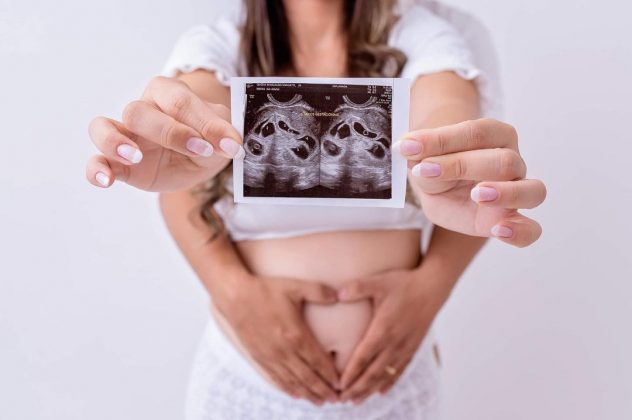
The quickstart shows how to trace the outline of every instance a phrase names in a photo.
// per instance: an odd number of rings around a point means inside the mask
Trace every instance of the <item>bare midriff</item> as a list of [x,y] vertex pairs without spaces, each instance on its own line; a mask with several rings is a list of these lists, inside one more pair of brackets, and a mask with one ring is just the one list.
[[[247,266],[254,274],[264,277],[283,277],[316,282],[321,282],[337,289],[347,282],[390,270],[412,268],[419,264],[420,254],[420,230],[376,230],[370,231],[336,232],[315,234],[294,238],[237,242],[237,247]],[[330,305],[307,303],[304,308],[306,321],[318,340],[327,352],[331,354],[339,371],[343,370],[352,353],[371,321],[373,308],[369,299],[348,303],[338,303]]]

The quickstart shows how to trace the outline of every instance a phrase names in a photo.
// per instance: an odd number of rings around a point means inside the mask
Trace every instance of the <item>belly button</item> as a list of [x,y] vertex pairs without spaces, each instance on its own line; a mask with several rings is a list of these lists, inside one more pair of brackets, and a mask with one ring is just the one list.
[[336,350],[330,350],[330,352],[329,352],[331,356],[334,361],[336,360],[336,356],[337,354]]

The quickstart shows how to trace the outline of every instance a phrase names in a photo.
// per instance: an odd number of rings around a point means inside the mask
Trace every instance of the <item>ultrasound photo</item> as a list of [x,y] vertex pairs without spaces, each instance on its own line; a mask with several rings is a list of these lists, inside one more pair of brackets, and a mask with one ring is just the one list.
[[246,85],[246,111],[244,121],[244,196],[259,196],[363,198],[391,198],[391,111],[392,87],[384,86],[252,83]]
[[[246,154],[240,166],[240,189],[244,197],[386,200],[393,198],[393,157],[390,149],[393,139],[393,84],[367,84],[290,82],[255,82],[243,84],[243,144]],[[309,80],[292,78],[300,81]]]

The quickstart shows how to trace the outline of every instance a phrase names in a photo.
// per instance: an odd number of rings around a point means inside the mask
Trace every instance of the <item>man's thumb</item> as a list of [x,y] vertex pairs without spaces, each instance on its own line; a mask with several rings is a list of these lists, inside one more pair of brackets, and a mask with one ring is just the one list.
[[338,291],[338,300],[342,302],[347,302],[372,298],[377,298],[375,284],[372,280],[356,280],[346,284],[340,289]]
[[328,304],[335,303],[337,300],[337,291],[331,287],[321,283],[305,282],[299,287],[298,294],[301,299],[307,302],[313,303]]

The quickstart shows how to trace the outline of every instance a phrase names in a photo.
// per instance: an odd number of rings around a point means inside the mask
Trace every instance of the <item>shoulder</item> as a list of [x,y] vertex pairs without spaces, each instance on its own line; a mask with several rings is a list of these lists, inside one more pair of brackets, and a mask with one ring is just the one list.
[[240,30],[243,19],[242,9],[235,9],[217,17],[212,23],[194,26],[182,34],[177,41],[163,69],[162,74],[168,76],[173,76],[179,73],[188,73],[199,69],[203,69],[215,72],[218,80],[223,84],[228,85],[230,78],[237,75],[239,71],[238,64],[240,36]]
[[453,71],[464,79],[475,80],[481,95],[484,116],[502,117],[502,91],[500,87],[499,67],[495,48],[487,28],[473,15],[435,0],[399,0],[397,6],[398,21],[391,32],[389,43],[406,54],[408,59],[401,76],[412,79],[428,74],[443,71]]
[[399,2],[398,21],[394,26],[390,35],[389,42],[392,46],[399,49],[407,55],[407,62],[403,70],[403,77],[414,78],[426,74],[450,70],[457,72],[460,76],[469,80],[476,78],[480,73],[475,63],[470,49],[462,36],[456,28],[445,19],[430,10],[422,2],[417,2],[403,6],[407,2]]

